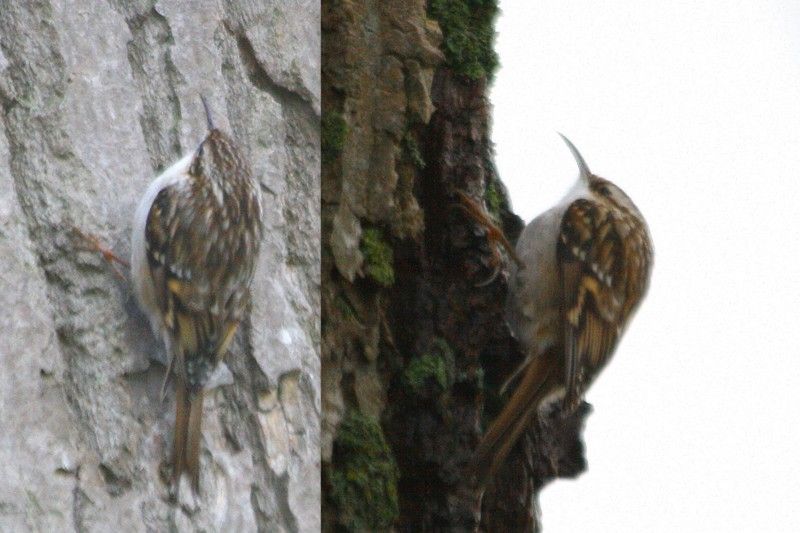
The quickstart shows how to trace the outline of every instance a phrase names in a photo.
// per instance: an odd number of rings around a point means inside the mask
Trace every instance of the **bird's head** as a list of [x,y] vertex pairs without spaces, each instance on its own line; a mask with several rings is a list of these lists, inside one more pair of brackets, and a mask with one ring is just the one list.
[[189,173],[195,177],[203,177],[221,184],[240,175],[249,175],[248,171],[243,173],[243,161],[237,145],[230,136],[214,125],[209,107],[205,98],[201,96],[206,116],[208,131],[206,136],[197,148],[189,168]]
[[606,179],[593,174],[579,151],[567,137],[559,133],[561,137],[566,144],[573,156],[579,168],[579,179],[580,183],[593,193],[633,212],[638,213],[638,209],[626,193],[612,182]]

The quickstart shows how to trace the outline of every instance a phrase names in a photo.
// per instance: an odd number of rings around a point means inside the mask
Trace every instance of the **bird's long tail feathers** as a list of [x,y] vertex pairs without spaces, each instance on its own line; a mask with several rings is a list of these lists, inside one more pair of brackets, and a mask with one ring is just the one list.
[[485,434],[474,456],[474,471],[478,485],[483,486],[493,477],[497,470],[503,463],[523,431],[528,426],[542,399],[550,391],[548,383],[553,373],[552,362],[546,353],[532,359],[516,389],[498,417],[494,420]]
[[177,495],[182,473],[186,472],[189,476],[192,488],[196,495],[199,491],[199,459],[203,404],[204,395],[202,389],[191,395],[185,384],[178,382],[176,388],[176,420],[173,451],[173,492]]

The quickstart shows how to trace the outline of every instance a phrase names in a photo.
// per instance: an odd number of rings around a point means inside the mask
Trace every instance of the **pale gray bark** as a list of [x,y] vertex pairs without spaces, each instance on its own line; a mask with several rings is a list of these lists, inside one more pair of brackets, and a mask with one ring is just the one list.
[[[0,531],[161,531],[173,529],[304,531],[319,530],[319,118],[319,3],[314,0],[251,2],[20,0],[0,0],[0,310]],[[76,250],[71,226],[98,236],[124,258],[129,254],[131,220],[137,200],[155,175],[197,145],[206,130],[199,94],[207,96],[217,123],[241,141],[262,187],[267,231],[253,289],[253,312],[227,359],[236,383],[208,394],[204,416],[200,505],[194,510],[169,504],[160,469],[169,456],[174,414],[171,394],[160,404],[157,393],[165,368],[151,359],[165,355],[134,304],[129,283],[118,279],[98,254]]]

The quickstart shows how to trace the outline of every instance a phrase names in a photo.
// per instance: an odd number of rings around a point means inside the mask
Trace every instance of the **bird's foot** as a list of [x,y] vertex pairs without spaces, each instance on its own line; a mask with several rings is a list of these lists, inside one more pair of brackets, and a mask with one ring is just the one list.
[[112,268],[116,276],[122,280],[126,280],[125,276],[115,264],[118,263],[126,268],[130,267],[129,263],[118,256],[107,246],[101,243],[99,238],[95,235],[88,234],[76,227],[72,225],[72,236],[76,243],[76,249],[100,254],[103,258]]
[[172,374],[174,362],[174,358],[168,354],[167,356],[169,360],[162,383],[160,390],[159,398],[159,402],[162,403],[164,402],[166,395],[166,388]]
[[490,263],[493,269],[492,273],[489,278],[476,284],[477,288],[489,285],[496,279],[500,272],[502,267],[502,258],[498,247],[502,246],[520,269],[524,267],[522,261],[515,252],[514,248],[505,236],[502,230],[490,217],[482,205],[462,191],[455,191],[460,203],[454,204],[463,210],[469,218],[479,225],[485,228],[487,232],[486,238],[490,245],[492,256]]

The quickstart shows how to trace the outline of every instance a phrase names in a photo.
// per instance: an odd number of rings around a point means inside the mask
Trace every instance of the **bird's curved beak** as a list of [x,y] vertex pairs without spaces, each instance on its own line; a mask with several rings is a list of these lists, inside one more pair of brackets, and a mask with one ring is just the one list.
[[588,167],[584,159],[578,150],[574,145],[567,137],[560,133],[558,134],[566,144],[573,156],[578,166],[580,174],[581,179],[588,182],[591,172]]
[[202,102],[206,116],[208,130],[210,131],[214,129],[214,126],[210,110],[208,103],[206,99],[203,95],[199,95]]

